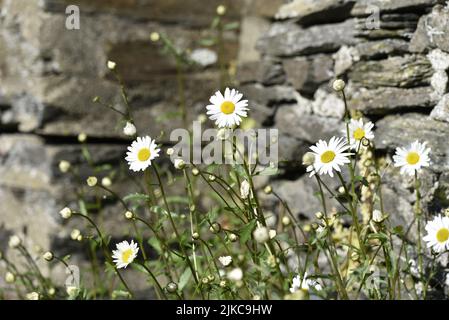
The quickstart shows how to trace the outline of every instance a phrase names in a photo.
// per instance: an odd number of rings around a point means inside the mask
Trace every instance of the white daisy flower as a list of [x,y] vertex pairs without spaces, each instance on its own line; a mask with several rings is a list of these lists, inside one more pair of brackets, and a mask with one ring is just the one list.
[[328,143],[320,139],[317,144],[309,148],[313,151],[314,159],[314,164],[307,167],[307,172],[310,172],[310,177],[317,173],[320,175],[328,174],[333,178],[333,169],[339,172],[341,171],[340,166],[351,162],[350,161],[349,157],[351,153],[344,152],[350,147],[346,143],[344,138],[340,138],[332,137]]
[[436,252],[440,253],[445,251],[449,249],[449,218],[439,215],[432,220],[428,222],[425,228],[428,234],[422,239],[427,242],[427,247],[432,249]]
[[217,91],[210,99],[211,104],[207,106],[207,113],[219,128],[228,127],[232,127],[241,123],[241,117],[247,117],[248,104],[248,100],[241,100],[243,95],[236,90],[232,89],[226,88],[224,95],[224,97],[220,91]]
[[298,275],[292,279],[292,287],[291,287],[289,292],[294,293],[299,290],[302,290],[309,291],[310,288],[312,288],[317,291],[318,291],[322,290],[322,286],[316,281],[312,279],[308,279],[307,274],[308,273],[304,273],[304,281],[300,275]]
[[419,170],[423,167],[428,167],[430,164],[430,157],[429,159],[430,148],[426,148],[427,142],[421,143],[418,141],[416,141],[411,144],[409,148],[402,148],[400,147],[396,148],[396,153],[393,157],[395,167],[401,167],[400,172],[403,174],[415,175],[415,171]]
[[[373,122],[368,122],[364,124],[362,119],[357,120],[351,119],[349,125],[349,139],[350,139],[349,143],[351,148],[356,149],[362,146],[362,142],[363,138],[370,140],[374,139],[374,135],[372,130],[374,126]],[[347,132],[345,128],[343,131],[345,137],[347,136]]]
[[133,141],[130,147],[128,147],[128,151],[125,160],[127,160],[131,170],[136,172],[140,171],[144,171],[147,167],[151,165],[151,160],[152,160],[159,156],[160,149],[158,149],[156,145],[155,140],[153,140],[148,136],[143,137],[137,137],[137,139]]
[[114,263],[116,264],[117,268],[126,268],[136,257],[139,250],[137,243],[135,243],[132,239],[130,244],[126,241],[121,242],[116,245],[117,249],[118,250],[113,250],[113,254],[112,258],[114,259]]
[[225,267],[229,266],[232,262],[233,261],[231,256],[220,256],[218,259],[223,266]]

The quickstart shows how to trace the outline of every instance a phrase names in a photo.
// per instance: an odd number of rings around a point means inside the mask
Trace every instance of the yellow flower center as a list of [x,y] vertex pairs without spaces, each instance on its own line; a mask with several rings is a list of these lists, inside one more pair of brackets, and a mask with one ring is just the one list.
[[363,139],[365,136],[365,132],[362,128],[358,128],[354,131],[353,135],[354,139],[359,140]]
[[329,150],[325,152],[321,155],[321,161],[324,163],[328,163],[332,161],[333,161],[336,156],[336,155],[333,151]]
[[414,165],[419,162],[420,158],[419,154],[415,152],[409,152],[406,158],[407,163],[411,165]]
[[138,160],[143,162],[148,160],[150,158],[151,154],[150,149],[146,148],[142,148],[138,153]]
[[442,243],[448,240],[449,238],[449,230],[446,228],[442,228],[437,232],[436,237],[438,241],[438,242]]
[[232,114],[235,110],[235,104],[233,102],[229,101],[226,101],[221,104],[221,112],[228,115],[228,114]]
[[132,249],[128,249],[124,251],[123,250],[122,256],[122,260],[124,263],[128,263],[133,253]]

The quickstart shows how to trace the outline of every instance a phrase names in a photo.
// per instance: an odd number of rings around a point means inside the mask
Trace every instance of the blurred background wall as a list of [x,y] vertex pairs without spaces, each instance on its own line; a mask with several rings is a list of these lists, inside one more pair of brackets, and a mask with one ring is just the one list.
[[[81,132],[88,134],[87,144],[92,151],[93,163],[123,165],[123,154],[128,141],[122,133],[122,124],[114,113],[92,102],[95,95],[121,108],[120,87],[106,67],[107,60],[114,60],[128,90],[138,125],[153,137],[183,125],[179,120],[164,117],[178,109],[176,65],[174,60],[161,52],[159,44],[150,41],[150,32],[164,33],[173,40],[176,47],[192,52],[205,48],[203,40],[211,36],[210,25],[219,4],[227,5],[226,20],[240,22],[239,28],[224,33],[227,69],[237,86],[250,101],[251,115],[259,126],[275,127],[281,131],[280,150],[283,161],[281,175],[273,178],[272,185],[290,204],[295,213],[307,220],[319,209],[313,184],[305,175],[300,159],[311,143],[341,133],[344,103],[331,89],[331,83],[337,76],[347,80],[349,105],[376,124],[376,146],[388,162],[395,147],[417,140],[428,140],[433,156],[432,170],[426,171],[423,181],[425,208],[428,212],[436,212],[449,204],[448,146],[449,122],[448,70],[449,64],[449,10],[442,0],[293,0],[207,0],[0,0],[0,240],[0,250],[6,250],[6,239],[13,233],[27,234],[29,244],[68,252],[71,245],[66,240],[71,229],[61,227],[58,210],[74,199],[69,180],[57,170],[61,159],[81,164],[81,150],[76,137]],[[206,66],[191,66],[186,72],[186,95],[189,120],[195,120],[202,113],[210,95],[219,88],[219,65],[214,63]],[[414,197],[410,187],[413,181],[390,174],[394,169],[387,165],[385,193],[387,212],[394,212],[398,224],[411,219]],[[81,8],[81,30],[67,30],[65,9],[71,3]],[[118,206],[111,202],[110,212],[117,217]],[[129,185],[117,185],[118,191],[129,192]],[[274,200],[266,195],[266,206],[275,206]],[[82,182],[90,172],[87,168],[80,173]],[[218,47],[208,45],[207,49],[217,53]],[[113,229],[118,218],[110,222]]]

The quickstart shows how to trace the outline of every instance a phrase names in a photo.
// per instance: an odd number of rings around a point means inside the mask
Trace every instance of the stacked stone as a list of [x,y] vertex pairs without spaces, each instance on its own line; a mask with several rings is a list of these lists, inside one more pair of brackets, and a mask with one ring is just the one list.
[[[424,193],[425,210],[434,213],[448,206],[449,187],[448,183],[449,151],[446,141],[449,131],[448,76],[449,52],[448,31],[449,6],[442,1],[432,0],[383,1],[377,0],[353,1],[349,0],[293,0],[279,7],[268,30],[257,42],[257,48],[261,56],[261,63],[242,63],[239,74],[243,92],[253,101],[253,113],[259,114],[261,125],[278,128],[281,134],[280,143],[281,158],[287,161],[284,167],[286,180],[278,179],[273,182],[275,189],[286,198],[295,213],[312,218],[314,213],[320,209],[320,201],[314,196],[316,184],[305,175],[301,160],[308,147],[321,139],[328,139],[334,135],[341,135],[343,128],[344,105],[340,96],[332,91],[331,82],[338,77],[347,81],[347,94],[350,109],[360,111],[367,120],[373,121],[376,125],[374,142],[381,155],[385,155],[388,163],[396,147],[407,145],[416,140],[427,141],[432,149],[432,167],[423,173],[422,189]],[[387,212],[392,214],[395,223],[402,224],[410,221],[413,214],[412,205],[415,199],[411,179],[399,177],[391,164],[386,170],[384,177],[386,184],[383,189]],[[338,188],[335,181],[329,180],[331,186]],[[330,200],[328,205],[338,205]]]

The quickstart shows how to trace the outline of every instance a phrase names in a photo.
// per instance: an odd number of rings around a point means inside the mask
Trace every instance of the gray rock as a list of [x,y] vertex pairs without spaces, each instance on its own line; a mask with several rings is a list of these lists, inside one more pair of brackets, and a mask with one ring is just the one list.
[[279,128],[280,131],[288,134],[293,137],[307,141],[311,143],[315,143],[320,139],[329,139],[335,135],[340,135],[343,128],[343,122],[336,118],[327,118],[312,114],[307,114],[296,105],[292,105],[279,108],[275,118],[275,127]]
[[384,39],[380,40],[358,43],[355,47],[359,57],[364,60],[373,59],[384,58],[389,55],[402,55],[408,52],[409,42],[405,40],[399,39]]
[[263,37],[258,41],[257,48],[264,54],[276,56],[285,56],[285,57],[303,54],[307,54],[331,52],[338,50],[343,45],[351,45],[357,43],[356,34],[356,20],[346,20],[345,22],[333,24],[325,24],[304,29],[297,25],[291,22],[273,24],[267,35]]
[[352,94],[349,103],[350,108],[362,111],[365,115],[380,115],[404,110],[420,108],[429,109],[434,106],[438,102],[438,98],[431,87],[420,87],[418,88],[407,89],[395,88],[381,88],[375,89],[357,88]]
[[284,68],[287,75],[287,81],[296,89],[301,93],[312,96],[319,86],[333,78],[334,75],[333,70],[333,60],[329,55],[321,54],[306,57],[300,57],[291,59],[287,59],[283,61]]
[[245,85],[241,87],[241,91],[247,99],[249,99],[251,103],[257,102],[258,103],[265,106],[269,106],[278,105],[284,103],[293,103],[297,101],[299,94],[292,87],[286,86],[277,86],[279,85],[265,87],[260,84],[253,84],[249,85]]
[[241,64],[237,73],[237,79],[240,84],[245,84],[249,83],[258,82],[262,84],[267,86],[286,83],[286,76],[282,64],[276,62],[269,59],[265,59],[261,62],[257,61],[249,62]]
[[427,56],[428,59],[432,65],[433,69],[437,71],[446,71],[449,67],[449,54],[444,52],[443,51],[439,49],[435,49],[430,52]]
[[344,101],[334,93],[329,93],[319,88],[316,92],[314,97],[315,99],[312,104],[312,109],[314,114],[326,117],[341,119],[344,117],[345,109]]
[[431,118],[442,121],[449,122],[449,94],[445,94],[442,98],[438,103],[434,109],[432,111],[430,115]]
[[449,148],[447,144],[447,137],[449,133],[449,123],[437,121],[425,115],[413,113],[408,114],[387,116],[376,123],[376,135],[375,139],[376,147],[391,150],[399,146],[406,146],[416,140],[423,141],[427,141],[428,145],[431,149],[431,159],[432,163],[430,170],[438,172],[443,172],[449,168]]
[[343,74],[353,66],[354,62],[360,61],[360,57],[359,53],[356,48],[352,47],[344,46],[342,46],[338,52],[337,52],[332,56],[335,61],[334,68],[336,77],[337,76],[339,76]]
[[449,9],[439,6],[435,6],[430,14],[421,17],[419,21],[418,26],[410,42],[410,52],[424,52],[432,48],[439,48],[444,51],[449,51],[449,41],[447,35],[449,31],[449,25],[446,23],[449,19]]
[[404,88],[415,87],[423,85],[428,85],[433,72],[431,65],[428,60],[424,57],[416,55],[408,55],[401,57],[391,57],[387,59],[376,61],[361,62],[357,63],[349,74],[349,78],[356,84],[369,88],[376,88],[380,86],[391,87],[400,87]]
[[446,71],[442,70],[438,71],[437,71],[432,75],[430,83],[432,87],[435,91],[438,94],[442,96],[443,95],[447,92],[448,82],[448,75]]
[[321,1],[309,0],[294,0],[281,6],[275,16],[275,18],[281,20],[295,18],[295,21],[301,24],[316,24],[324,22],[328,23],[335,21],[341,21],[350,17],[350,13],[355,1],[353,0],[325,0]]
[[364,16],[369,15],[373,13],[374,7],[377,7],[381,12],[408,11],[413,12],[417,9],[429,7],[442,2],[441,0],[396,0],[392,1],[376,0],[359,0],[353,8],[351,14],[357,16]]

